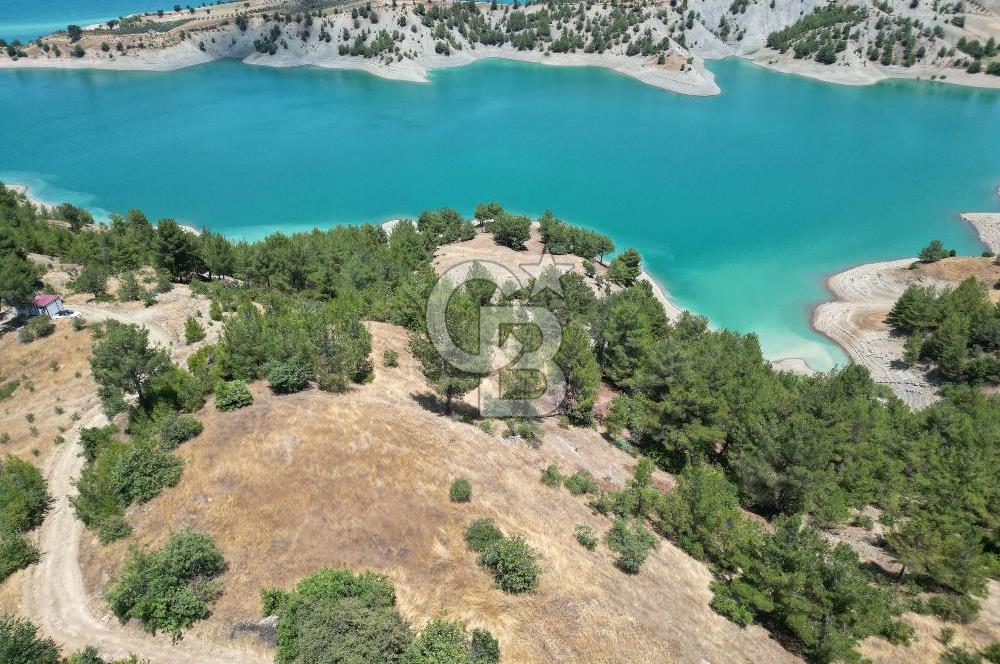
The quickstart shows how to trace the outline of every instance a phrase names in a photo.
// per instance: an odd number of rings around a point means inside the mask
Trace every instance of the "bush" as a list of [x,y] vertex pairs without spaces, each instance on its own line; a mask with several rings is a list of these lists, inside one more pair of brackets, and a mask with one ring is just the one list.
[[114,428],[111,426],[100,428],[85,428],[81,429],[79,438],[85,460],[92,463],[97,457],[100,451],[111,443],[113,439]]
[[753,623],[753,613],[750,608],[733,597],[730,585],[719,581],[713,581],[710,586],[714,594],[711,603],[711,607],[722,616],[742,627],[746,627]]
[[4,462],[0,463],[0,532],[9,533],[18,533],[32,530],[40,525],[52,501],[46,490],[46,483],[40,472],[31,464],[10,455]]
[[206,335],[205,329],[196,318],[192,316],[187,316],[185,323],[185,339],[188,345],[203,340]]
[[383,354],[383,366],[391,368],[398,367],[399,353],[393,350],[386,350]]
[[166,632],[176,640],[194,622],[209,615],[208,604],[218,592],[212,579],[224,570],[225,564],[222,554],[208,535],[186,530],[171,536],[161,550],[145,553],[134,547],[130,548],[124,567],[105,598],[112,610],[122,623],[136,618],[149,633]]
[[941,664],[981,664],[982,658],[977,654],[971,653],[963,648],[955,647],[949,649],[941,655],[940,660]]
[[623,518],[618,518],[606,538],[609,548],[620,555],[616,563],[620,569],[630,574],[637,574],[648,556],[649,552],[658,546],[658,538],[637,520],[631,522]]
[[492,519],[486,518],[481,518],[470,523],[465,532],[465,539],[470,550],[480,553],[484,551],[496,542],[504,538],[504,534],[495,524]]
[[277,603],[273,602],[264,609],[274,609],[278,617],[276,662],[283,664],[302,662],[396,662],[410,642],[409,629],[395,607],[395,591],[391,582],[383,576],[370,572],[355,575],[348,569],[324,569],[302,580]]
[[127,446],[119,457],[111,470],[110,481],[112,489],[125,506],[137,502],[146,502],[159,494],[163,487],[175,485],[181,474],[183,462],[158,445],[143,440]]
[[1000,641],[993,643],[983,651],[983,656],[992,664],[1000,664]]
[[220,411],[229,411],[234,410],[248,406],[253,403],[253,397],[245,382],[241,380],[233,380],[235,381],[221,382],[216,388],[216,401],[215,399],[216,408]]
[[910,646],[916,640],[916,633],[914,628],[909,624],[900,620],[896,620],[889,623],[889,625],[881,632],[881,636],[894,645]]
[[173,449],[201,433],[203,429],[202,423],[194,417],[173,412],[161,418],[157,423],[158,436],[166,448]]
[[542,471],[540,481],[547,486],[554,488],[559,487],[563,480],[563,478],[556,465],[551,464]]
[[72,327],[74,331],[81,331],[87,328],[87,322],[85,318],[81,317],[77,317],[72,319]]
[[589,526],[581,524],[575,525],[574,533],[575,537],[579,544],[590,550],[596,549],[599,540],[593,529]]
[[401,664],[497,664],[500,658],[499,644],[487,630],[474,630],[470,636],[464,624],[458,621],[450,621],[440,618],[435,618],[428,623],[406,650],[400,660]]
[[465,478],[458,478],[452,482],[449,493],[451,501],[456,502],[470,502],[472,491],[471,483]]
[[134,272],[126,272],[121,276],[117,293],[119,300],[123,302],[132,301],[138,301],[145,296],[145,290],[139,283]]
[[269,385],[272,391],[278,394],[288,394],[300,391],[308,386],[310,375],[308,367],[305,363],[293,360],[281,362],[276,362],[270,368],[267,375]]
[[516,536],[511,538],[502,538],[496,541],[480,554],[479,563],[491,569],[498,587],[506,593],[520,593],[529,591],[536,588],[540,571],[538,564],[539,554],[520,537]]
[[596,481],[590,473],[585,470],[581,470],[565,478],[563,484],[574,495],[592,494],[598,492],[599,488]]
[[[38,550],[20,533],[10,532],[0,532],[0,583],[16,571],[39,561]],[[4,661],[1,657],[0,661]]]
[[471,635],[470,652],[472,664],[498,664],[501,660],[501,653],[498,641],[488,630],[482,629],[474,629]]
[[37,627],[27,620],[8,615],[0,615],[0,661],[4,664],[60,664],[61,660],[58,648],[52,640],[44,639],[39,636]]
[[968,624],[974,621],[979,613],[981,605],[968,595],[948,594],[937,594],[932,596],[927,603],[930,610],[933,614],[943,620],[963,624]]
[[51,335],[55,329],[55,325],[49,317],[45,315],[39,315],[31,318],[26,325],[22,327],[18,334],[18,339],[23,343],[29,343],[33,340]]

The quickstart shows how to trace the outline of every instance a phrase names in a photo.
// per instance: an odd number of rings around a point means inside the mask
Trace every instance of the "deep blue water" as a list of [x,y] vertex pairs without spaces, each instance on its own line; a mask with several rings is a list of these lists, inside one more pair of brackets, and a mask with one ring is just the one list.
[[548,206],[560,217],[610,234],[620,247],[636,246],[674,297],[720,326],[758,333],[768,356],[799,355],[821,369],[846,361],[842,351],[809,328],[811,306],[826,298],[825,276],[855,263],[911,255],[934,237],[966,254],[981,251],[972,229],[955,218],[959,211],[998,209],[994,191],[1000,180],[1000,93],[925,82],[892,82],[864,88],[835,86],[770,72],[734,60],[711,64],[725,93],[709,99],[670,94],[599,68],[559,68],[500,61],[434,72],[428,85],[384,81],[358,72],[253,67],[227,61],[171,73],[52,71],[0,71],[0,179],[34,185],[42,198],[70,200],[102,211],[136,208],[246,238],[344,222],[378,221],[448,204],[469,214],[477,201],[495,199],[516,211],[536,215]]

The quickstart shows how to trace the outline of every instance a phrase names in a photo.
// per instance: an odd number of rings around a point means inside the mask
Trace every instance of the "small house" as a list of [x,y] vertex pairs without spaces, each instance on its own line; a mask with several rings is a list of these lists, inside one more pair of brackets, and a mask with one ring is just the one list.
[[17,302],[13,304],[19,317],[30,317],[44,314],[51,317],[64,309],[62,299],[57,295],[41,294],[33,297],[30,301]]

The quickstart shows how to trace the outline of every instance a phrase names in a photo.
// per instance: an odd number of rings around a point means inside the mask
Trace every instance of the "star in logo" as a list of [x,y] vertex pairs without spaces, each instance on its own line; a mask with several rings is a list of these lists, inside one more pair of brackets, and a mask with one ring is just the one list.
[[540,257],[538,263],[522,263],[518,266],[527,274],[533,278],[532,296],[538,295],[547,289],[552,291],[557,295],[562,296],[562,289],[560,280],[561,276],[573,270],[574,264],[571,260],[561,259],[558,263],[551,253],[545,252]]

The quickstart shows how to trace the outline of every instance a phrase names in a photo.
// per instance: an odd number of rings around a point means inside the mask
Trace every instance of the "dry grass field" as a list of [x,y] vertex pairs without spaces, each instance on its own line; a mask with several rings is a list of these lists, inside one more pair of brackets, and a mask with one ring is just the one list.
[[[218,414],[210,404],[201,415],[206,431],[178,451],[189,460],[179,485],[148,504],[130,511],[137,544],[159,546],[171,531],[187,526],[212,533],[230,564],[214,615],[193,631],[201,636],[225,640],[235,622],[259,617],[259,589],[269,586],[287,587],[320,567],[345,564],[355,569],[371,568],[389,575],[397,585],[403,613],[417,624],[441,612],[493,630],[501,641],[507,662],[797,662],[759,627],[743,631],[710,610],[709,571],[666,542],[636,577],[618,572],[606,547],[590,553],[573,539],[573,525],[586,522],[602,533],[611,523],[591,513],[582,499],[540,484],[539,470],[553,461],[568,471],[597,460],[592,470],[598,477],[619,480],[630,472],[632,459],[607,445],[596,433],[551,431],[537,451],[428,411],[416,401],[428,392],[407,348],[403,329],[373,323],[374,358],[388,347],[400,352],[399,368],[376,367],[376,380],[340,396],[312,390],[292,396],[272,396],[263,384],[254,385],[256,403],[240,411]],[[491,515],[505,531],[522,535],[542,552],[543,575],[537,592],[517,597],[501,593],[465,546],[462,533],[469,520]],[[95,609],[101,608],[96,595],[124,559],[125,543],[103,549],[88,537],[82,554]],[[473,501],[465,506],[448,501],[448,483],[462,475],[473,484]]]

